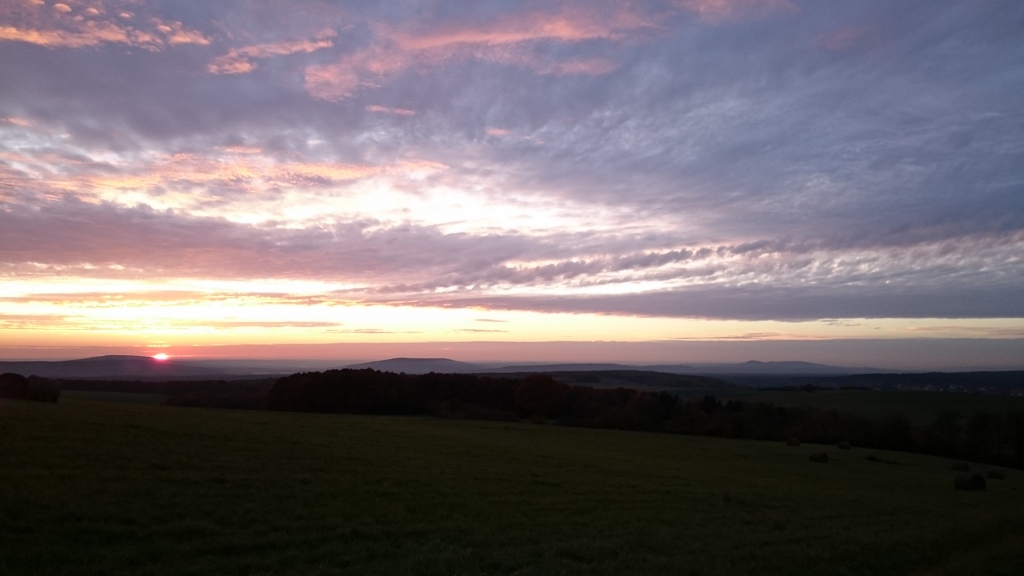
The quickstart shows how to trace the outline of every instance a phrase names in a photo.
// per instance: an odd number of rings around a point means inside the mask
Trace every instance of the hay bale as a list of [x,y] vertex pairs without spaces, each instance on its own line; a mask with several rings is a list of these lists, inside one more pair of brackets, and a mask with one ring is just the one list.
[[965,472],[970,470],[970,465],[966,462],[955,462],[951,465],[953,470],[961,471],[965,471]]
[[48,402],[57,402],[60,394],[60,385],[57,381],[35,376],[24,377],[18,374],[10,373],[0,374],[0,398]]
[[29,376],[27,380],[27,386],[25,396],[26,400],[56,403],[61,393],[60,385],[57,381],[45,378],[34,376]]
[[980,474],[958,474],[954,480],[954,488],[961,490],[970,490],[977,491],[986,489],[986,478]]
[[827,452],[818,452],[814,453],[810,453],[809,460],[813,462],[823,463],[827,463],[829,458]]
[[851,449],[851,445],[850,442],[843,441],[838,443],[837,446],[838,449],[849,450]]
[[997,470],[987,470],[986,477],[990,479],[997,479],[1001,480],[1005,479],[1004,472]]
[[19,400],[24,399],[28,385],[28,381],[23,375],[12,373],[0,374],[0,398]]
[[800,442],[799,439],[795,438],[790,438],[786,440],[786,444],[789,446],[800,446]]

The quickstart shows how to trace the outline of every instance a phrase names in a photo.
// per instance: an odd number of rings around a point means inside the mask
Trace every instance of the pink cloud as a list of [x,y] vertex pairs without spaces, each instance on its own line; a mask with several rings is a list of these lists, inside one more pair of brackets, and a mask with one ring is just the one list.
[[228,53],[217,58],[207,67],[210,72],[216,74],[238,74],[251,72],[258,66],[253,60],[270,58],[274,56],[287,55],[299,53],[309,53],[334,46],[331,38],[337,34],[332,30],[324,30],[311,39],[260,44],[231,49]]
[[201,32],[187,28],[180,22],[149,18],[144,25],[131,25],[130,21],[135,17],[129,13],[120,13],[120,20],[103,16],[105,12],[95,7],[79,9],[64,3],[54,4],[51,10],[42,2],[33,2],[3,9],[2,15],[8,22],[0,27],[0,41],[23,42],[51,48],[78,48],[98,46],[104,44],[120,44],[158,51],[169,45],[188,44],[209,45],[209,40]]
[[408,177],[421,177],[447,169],[446,165],[425,160],[409,159],[383,164],[297,161],[281,161],[263,155],[260,148],[248,146],[217,147],[204,154],[188,153],[155,155],[146,161],[125,165],[91,161],[87,158],[73,158],[47,151],[0,151],[0,200],[14,198],[17,191],[33,194],[41,198],[55,198],[70,193],[86,203],[115,198],[124,193],[163,194],[168,191],[228,189],[258,194],[280,187],[288,188],[343,183],[387,174]]
[[641,30],[657,28],[657,24],[639,11],[621,8],[607,14],[576,9],[555,13],[534,12],[507,16],[483,23],[458,23],[425,32],[413,29],[399,29],[383,26],[375,27],[376,39],[370,47],[345,57],[334,64],[310,66],[305,70],[305,87],[312,96],[329,101],[338,101],[352,96],[361,85],[374,85],[379,78],[367,81],[368,76],[384,76],[417,66],[437,66],[453,60],[482,60],[532,69],[538,74],[559,75],[597,75],[609,73],[618,67],[611,59],[599,58],[558,60],[544,55],[537,50],[541,42],[576,43],[593,40],[619,41]]
[[156,17],[151,20],[155,26],[157,31],[164,35],[166,43],[173,45],[185,44],[208,45],[210,42],[203,34],[197,31],[186,29],[181,22],[171,21],[162,21]]
[[360,77],[349,62],[342,62],[337,64],[310,66],[305,69],[304,78],[304,87],[313,97],[328,101],[338,101],[352,96],[360,84]]
[[405,116],[410,116],[417,114],[414,110],[399,108],[393,108],[376,105],[370,105],[365,107],[365,110],[372,112],[383,113]]
[[30,121],[24,118],[18,117],[0,117],[0,123],[9,124],[22,127],[27,127],[31,125]]
[[403,49],[411,51],[425,50],[458,44],[487,45],[515,44],[543,40],[554,40],[568,42],[576,42],[595,39],[621,39],[630,31],[645,28],[656,27],[654,23],[634,12],[621,11],[609,18],[601,17],[595,12],[573,10],[558,14],[538,12],[509,16],[479,25],[455,25],[428,33],[398,33],[393,37]]

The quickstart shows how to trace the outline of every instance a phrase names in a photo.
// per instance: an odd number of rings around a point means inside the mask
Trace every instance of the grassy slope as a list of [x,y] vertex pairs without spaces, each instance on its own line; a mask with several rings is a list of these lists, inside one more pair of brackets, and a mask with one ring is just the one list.
[[111,391],[84,391],[64,390],[61,394],[61,399],[71,399],[94,400],[109,402],[144,404],[156,405],[161,403],[169,397],[168,395],[151,393],[115,392]]
[[864,451],[829,451],[834,460],[825,466],[806,461],[812,446],[791,448],[778,444],[515,424],[200,410],[64,399],[56,405],[4,401],[0,410],[0,574],[750,574],[1024,573],[1024,474],[1012,471],[982,494],[953,491],[949,461],[922,456],[876,452],[900,465],[867,462]]
[[905,391],[848,390],[840,391],[792,392],[744,390],[701,390],[703,391],[678,393],[681,397],[699,400],[705,394],[711,394],[723,400],[737,400],[763,402],[780,406],[807,406],[872,417],[885,415],[904,414],[916,425],[927,426],[942,412],[956,412],[967,415],[983,412],[1004,412],[1013,410],[1024,411],[1024,398],[994,395],[943,392]]

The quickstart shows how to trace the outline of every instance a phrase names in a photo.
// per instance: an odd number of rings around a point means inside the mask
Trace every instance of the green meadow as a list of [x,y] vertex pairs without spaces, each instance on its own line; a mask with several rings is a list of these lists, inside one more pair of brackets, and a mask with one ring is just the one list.
[[[0,574],[241,574],[465,574],[802,574],[1024,574],[1024,472],[1006,469],[1006,480],[990,480],[986,492],[955,491],[949,460],[914,454],[774,443],[511,423],[186,409],[65,396],[58,404],[0,401]],[[832,458],[826,465],[808,461],[808,454],[825,449]],[[866,460],[869,454],[893,463]]]

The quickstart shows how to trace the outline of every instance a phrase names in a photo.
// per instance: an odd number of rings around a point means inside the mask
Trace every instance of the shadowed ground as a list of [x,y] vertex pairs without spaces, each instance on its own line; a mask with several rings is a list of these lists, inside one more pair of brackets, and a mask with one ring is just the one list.
[[[500,423],[203,410],[64,399],[56,405],[4,401],[0,406],[0,568],[3,574],[598,574],[858,574],[957,573],[1014,574],[1024,572],[1024,474],[1007,470],[1007,480],[990,480],[987,492],[955,492],[949,460],[894,452],[870,451],[898,465],[867,461],[868,451],[679,436]],[[825,449],[829,464],[809,463],[808,454]]]

